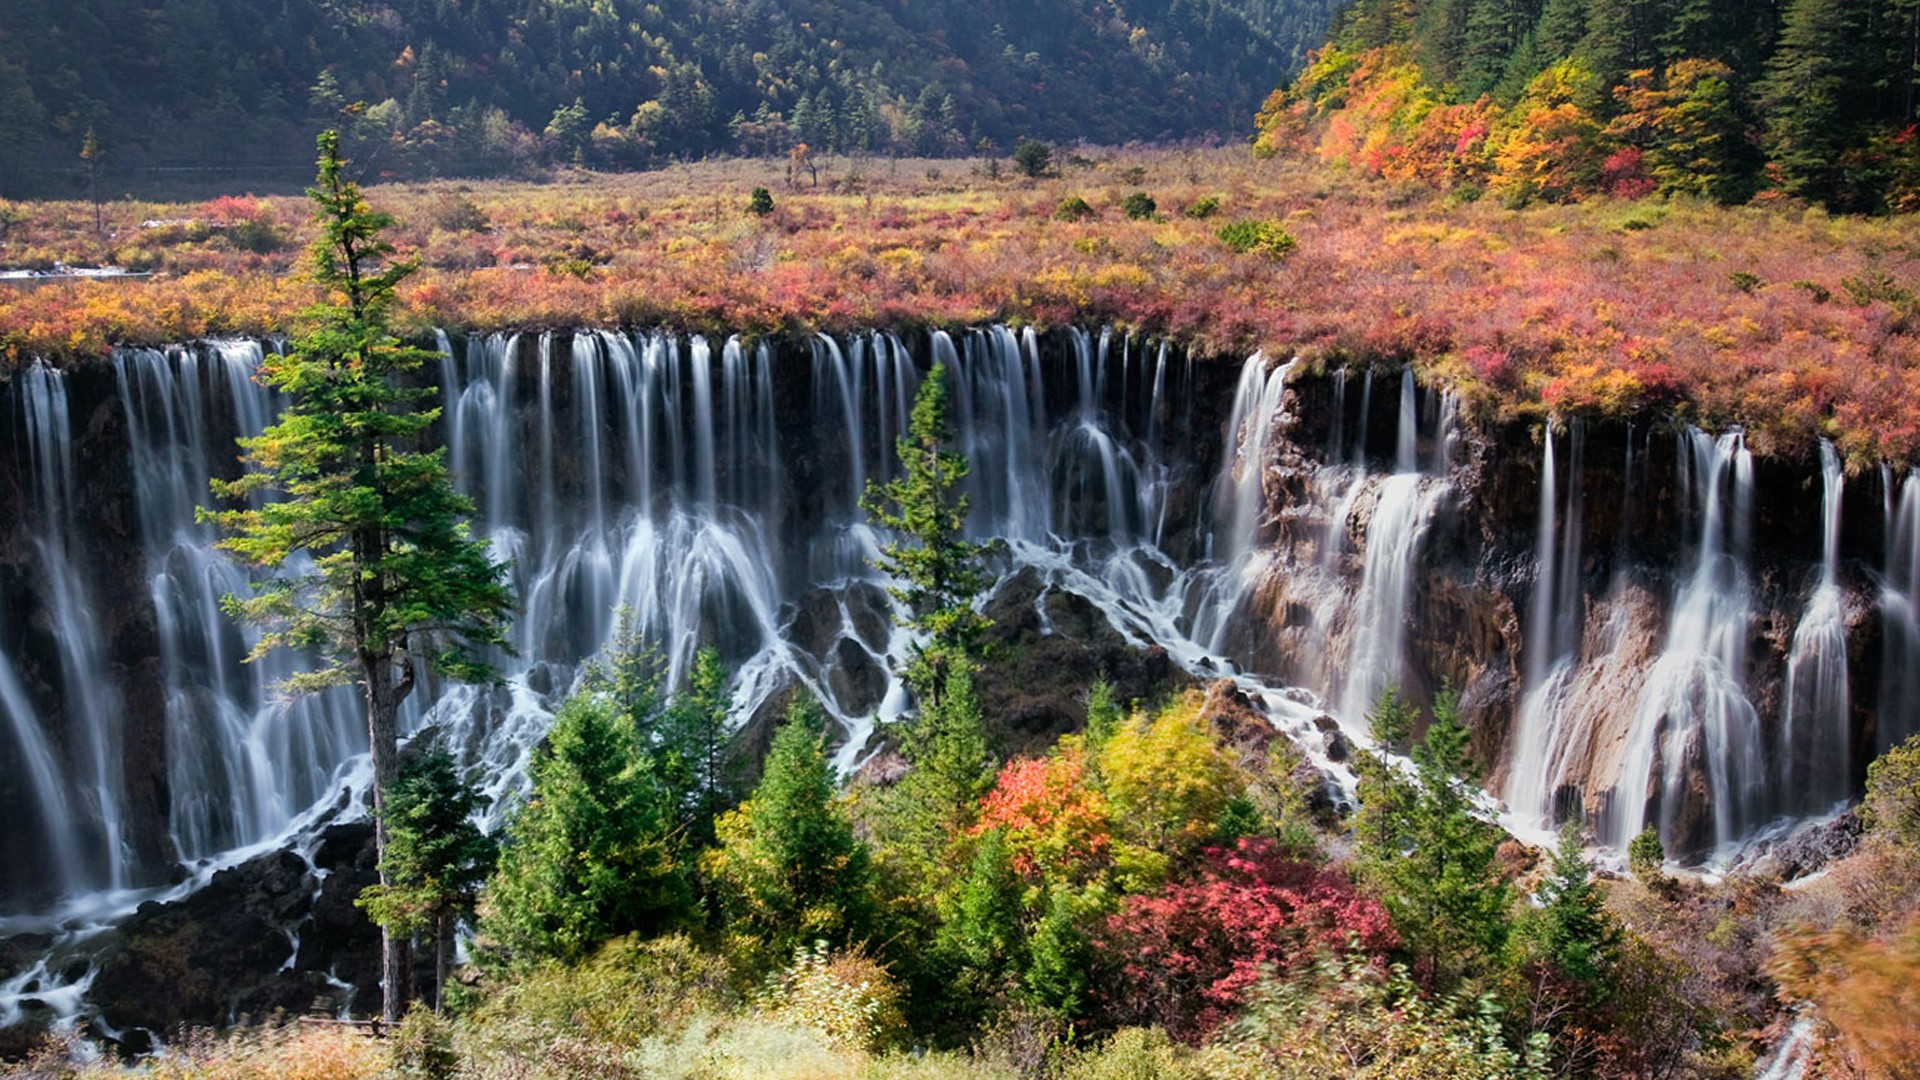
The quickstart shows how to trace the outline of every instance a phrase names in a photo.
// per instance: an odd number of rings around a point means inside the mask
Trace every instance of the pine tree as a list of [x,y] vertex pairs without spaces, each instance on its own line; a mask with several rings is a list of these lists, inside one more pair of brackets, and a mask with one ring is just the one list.
[[1842,199],[1842,157],[1857,138],[1854,110],[1866,88],[1858,84],[1857,61],[1860,29],[1852,6],[1824,0],[1795,0],[1786,10],[1778,44],[1765,78],[1754,90],[1765,121],[1764,146],[1786,192],[1810,199],[1835,203]]
[[[277,569],[300,557],[311,557],[310,571],[268,577],[251,597],[226,599],[228,611],[265,629],[250,659],[284,646],[320,653],[325,666],[287,680],[285,688],[299,693],[358,681],[366,701],[373,772],[377,847],[384,861],[388,845],[386,795],[398,778],[397,719],[399,706],[413,690],[422,664],[444,676],[475,681],[492,677],[481,657],[488,648],[502,648],[511,601],[500,565],[465,528],[473,504],[453,488],[441,451],[417,449],[438,410],[417,408],[427,394],[396,383],[435,354],[401,345],[388,329],[399,283],[414,270],[380,236],[392,220],[369,206],[359,188],[345,179],[335,131],[319,136],[319,182],[310,192],[321,234],[310,251],[308,272],[326,297],[305,313],[303,330],[284,354],[267,356],[259,377],[288,398],[285,413],[258,437],[240,440],[250,471],[236,482],[214,482],[215,494],[234,499],[275,491],[282,497],[258,507],[209,514],[229,535],[221,545],[257,567]],[[396,1022],[404,1010],[399,943],[388,934],[383,949],[384,1015]]]
[[965,456],[953,451],[946,366],[936,362],[917,393],[907,432],[895,442],[903,474],[882,484],[870,482],[862,504],[875,523],[896,533],[875,563],[895,581],[887,590],[908,612],[905,623],[926,639],[915,647],[905,677],[923,707],[937,704],[946,690],[950,672],[975,660],[980,637],[990,624],[971,604],[990,581],[981,562],[985,547],[963,539],[970,501],[960,489],[971,468]]
[[1508,941],[1513,892],[1502,876],[1496,854],[1501,833],[1475,816],[1469,795],[1478,773],[1468,753],[1468,731],[1458,722],[1458,691],[1444,690],[1434,698],[1432,721],[1413,755],[1418,771],[1418,786],[1409,792],[1401,788],[1394,816],[1372,818],[1372,828],[1356,837],[1356,861],[1363,875],[1380,889],[1395,927],[1418,970],[1436,986],[1449,987],[1490,972]]
[[456,918],[471,914],[479,886],[493,868],[497,847],[471,819],[487,801],[474,786],[461,778],[451,755],[438,747],[408,763],[386,798],[389,842],[380,867],[384,883],[366,890],[356,902],[374,921],[394,936],[413,937],[431,931],[435,962],[435,1010],[442,1006],[446,977],[446,948]]
[[488,887],[482,929],[518,963],[543,959],[578,960],[603,941],[625,932],[657,933],[686,919],[691,899],[678,843],[672,798],[629,718],[606,697],[581,693],[563,704],[544,746],[531,763],[532,793],[511,819],[497,870]]
[[761,781],[746,803],[720,817],[716,829],[719,845],[703,855],[703,867],[718,886],[731,928],[758,940],[769,957],[787,957],[798,947],[821,941],[841,947],[860,942],[871,928],[872,912],[870,856],[864,843],[855,837],[843,806],[835,796],[833,774],[824,752],[825,715],[816,701],[802,696],[790,706],[768,752]]

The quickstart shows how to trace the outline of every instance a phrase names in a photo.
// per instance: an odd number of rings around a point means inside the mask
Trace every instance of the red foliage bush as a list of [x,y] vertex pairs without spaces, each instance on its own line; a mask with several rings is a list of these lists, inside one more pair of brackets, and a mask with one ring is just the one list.
[[1212,849],[1200,878],[1168,886],[1157,894],[1129,897],[1124,910],[1110,918],[1095,944],[1113,979],[1104,996],[1109,1013],[1116,1022],[1161,1024],[1176,1037],[1196,1043],[1238,1012],[1249,989],[1267,972],[1282,976],[1305,967],[1327,951],[1355,951],[1378,956],[1398,943],[1388,915],[1380,902],[1358,891],[1346,873],[1286,858],[1270,838],[1246,838],[1234,850]]

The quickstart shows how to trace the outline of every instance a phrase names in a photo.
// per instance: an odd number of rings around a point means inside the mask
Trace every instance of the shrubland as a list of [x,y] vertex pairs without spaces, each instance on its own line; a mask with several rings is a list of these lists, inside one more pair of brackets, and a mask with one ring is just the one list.
[[[1235,150],[1100,151],[1063,153],[1049,175],[1032,178],[960,162],[831,157],[814,183],[781,162],[740,160],[621,175],[578,174],[545,184],[490,182],[374,186],[372,200],[398,217],[397,246],[424,266],[407,284],[408,326],[491,331],[603,326],[746,334],[965,326],[997,321],[1050,327],[1096,323],[1170,340],[1208,356],[1241,356],[1257,348],[1308,357],[1313,365],[1412,366],[1423,381],[1456,387],[1481,414],[1511,419],[1556,414],[1674,417],[1714,429],[1740,423],[1759,452],[1809,454],[1816,436],[1831,437],[1856,467],[1920,454],[1920,313],[1914,298],[1919,240],[1909,219],[1835,216],[1792,199],[1729,208],[1682,194],[1510,208],[1289,156],[1260,161]],[[0,244],[0,265],[23,267],[114,264],[156,272],[152,279],[0,288],[0,347],[10,362],[85,360],[114,346],[284,332],[311,296],[287,274],[310,236],[291,200],[258,198],[183,205],[110,202],[102,235],[85,203],[21,203]],[[747,210],[754,187],[778,194],[768,214]],[[1159,211],[1129,218],[1124,204],[1145,193]]]

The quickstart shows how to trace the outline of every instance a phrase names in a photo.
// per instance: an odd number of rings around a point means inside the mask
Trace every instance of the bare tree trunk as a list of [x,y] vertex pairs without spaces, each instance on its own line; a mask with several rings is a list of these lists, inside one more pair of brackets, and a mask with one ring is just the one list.
[[436,1013],[441,1013],[444,1005],[444,988],[447,976],[447,940],[449,936],[449,928],[445,914],[436,915],[435,924],[435,948],[436,972],[434,998],[434,1008]]
[[[391,655],[384,656],[362,651],[361,658],[366,681],[371,759],[373,770],[373,799],[380,884],[388,885],[387,854],[389,843],[387,795],[398,778],[397,709],[402,695],[396,693]],[[382,926],[382,1017],[389,1023],[398,1022],[404,1012],[409,989],[405,978],[404,951],[408,942]]]

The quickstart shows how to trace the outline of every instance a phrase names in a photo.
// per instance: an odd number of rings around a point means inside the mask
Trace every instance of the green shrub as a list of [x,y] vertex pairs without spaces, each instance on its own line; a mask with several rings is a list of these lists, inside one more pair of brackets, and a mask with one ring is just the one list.
[[514,1062],[541,1063],[554,1041],[563,1039],[614,1051],[633,1048],[646,1038],[679,1030],[701,1015],[727,1011],[737,1000],[731,989],[732,972],[723,960],[696,947],[684,936],[674,935],[648,940],[633,935],[611,941],[580,965],[546,964],[523,973],[492,992],[465,1022],[466,1046],[474,1059],[499,1063],[506,1072]]
[[1135,192],[1125,197],[1121,205],[1123,213],[1131,220],[1147,220],[1153,218],[1157,211],[1157,204],[1151,196],[1144,192]]
[[1656,829],[1649,827],[1636,836],[1630,843],[1628,849],[1629,869],[1638,877],[1647,882],[1661,874],[1666,855]]
[[1213,217],[1219,212],[1223,204],[1222,198],[1217,195],[1206,195],[1195,200],[1187,206],[1183,212],[1186,217],[1198,220]]
[[1916,735],[1890,750],[1869,766],[1864,816],[1870,828],[1881,837],[1909,847],[1920,848],[1920,735]]
[[1162,1029],[1130,1027],[1121,1029],[1100,1045],[1066,1056],[1058,1073],[1059,1080],[1207,1080],[1208,1074],[1198,1063],[1193,1052],[1174,1043]]
[[1741,292],[1752,293],[1762,284],[1762,279],[1757,275],[1748,271],[1735,271],[1729,275],[1729,280],[1732,285]]
[[1054,215],[1058,220],[1071,222],[1085,219],[1094,215],[1096,211],[1085,199],[1078,195],[1070,195],[1061,201]]
[[1824,304],[1830,301],[1832,297],[1831,291],[1823,285],[1813,281],[1804,279],[1793,282],[1793,286],[1807,292],[1815,303]]
[[452,1027],[443,1017],[417,1002],[393,1033],[388,1043],[395,1073],[411,1080],[452,1080],[459,1072],[460,1059],[454,1050]]
[[1030,178],[1037,178],[1046,174],[1052,166],[1052,151],[1046,144],[1030,140],[1022,140],[1017,144],[1013,154],[1013,160],[1022,174]]
[[772,213],[774,209],[774,203],[771,195],[766,187],[754,187],[751,192],[747,206],[748,212],[760,216],[764,216]]
[[1229,223],[1218,230],[1217,236],[1227,248],[1237,254],[1258,254],[1271,259],[1280,259],[1292,252],[1297,245],[1296,239],[1277,222],[1253,220],[1242,220]]

